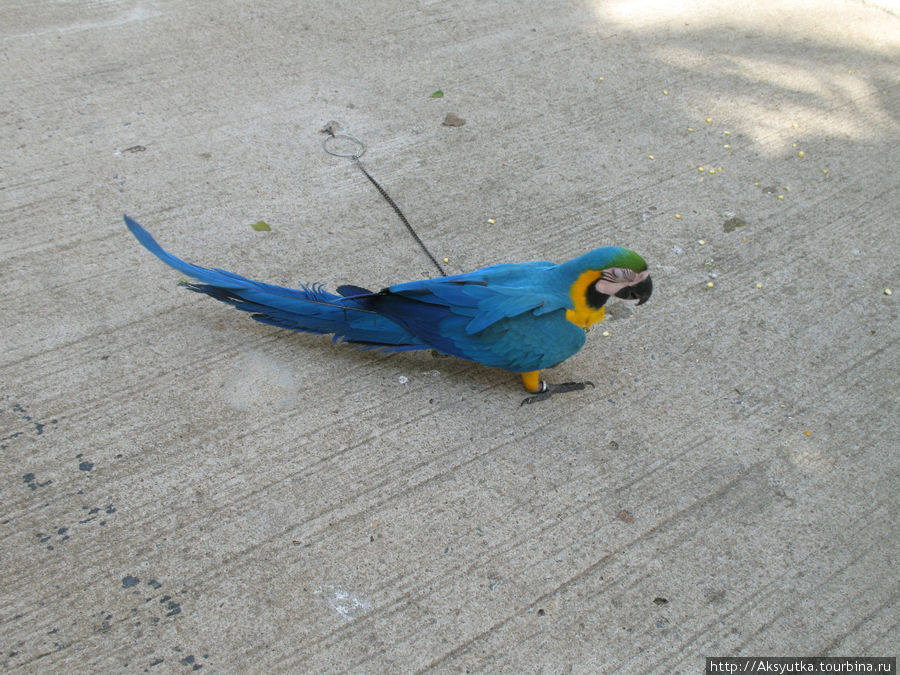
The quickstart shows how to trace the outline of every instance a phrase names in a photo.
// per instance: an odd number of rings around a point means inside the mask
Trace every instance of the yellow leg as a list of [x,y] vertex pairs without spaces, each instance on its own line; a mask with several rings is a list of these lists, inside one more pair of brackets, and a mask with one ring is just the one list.
[[536,393],[543,391],[542,383],[540,377],[540,370],[522,373],[520,373],[523,385],[529,392]]

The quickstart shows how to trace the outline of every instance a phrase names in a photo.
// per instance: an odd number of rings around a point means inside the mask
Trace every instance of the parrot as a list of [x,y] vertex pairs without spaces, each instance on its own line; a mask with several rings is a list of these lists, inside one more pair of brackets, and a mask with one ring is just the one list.
[[333,342],[345,341],[358,347],[393,352],[425,349],[519,374],[529,396],[521,404],[545,400],[553,394],[584,389],[591,381],[549,384],[541,378],[541,371],[556,365],[578,352],[586,342],[586,331],[604,318],[605,303],[612,297],[646,303],[654,289],[646,261],[632,250],[615,246],[602,246],[561,264],[544,261],[494,264],[471,272],[394,284],[376,292],[354,285],[337,286],[337,295],[327,291],[321,283],[302,284],[297,288],[282,287],[252,280],[226,270],[193,265],[164,250],[142,226],[125,214],[125,225],[141,244],[161,261],[200,283],[181,282],[188,290],[209,296],[248,313],[258,322],[297,331],[333,335]]

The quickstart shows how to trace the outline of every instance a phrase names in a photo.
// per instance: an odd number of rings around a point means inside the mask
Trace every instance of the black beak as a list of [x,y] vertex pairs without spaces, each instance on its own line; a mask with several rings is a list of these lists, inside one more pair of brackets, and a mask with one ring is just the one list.
[[625,287],[615,294],[616,297],[629,300],[634,299],[638,299],[637,306],[645,303],[651,296],[653,287],[651,278],[648,275],[644,280],[634,285]]

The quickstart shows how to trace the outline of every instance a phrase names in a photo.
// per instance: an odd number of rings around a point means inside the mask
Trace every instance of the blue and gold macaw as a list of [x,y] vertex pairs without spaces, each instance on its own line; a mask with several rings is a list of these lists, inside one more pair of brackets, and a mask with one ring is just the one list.
[[293,330],[334,335],[334,341],[343,340],[363,347],[391,351],[428,349],[520,374],[525,388],[534,395],[523,402],[542,400],[554,393],[583,389],[587,383],[546,384],[540,377],[540,371],[558,364],[581,350],[589,327],[603,319],[605,302],[612,296],[646,302],[653,288],[646,262],[635,252],[619,247],[601,247],[561,264],[542,262],[498,264],[463,274],[396,284],[377,292],[346,284],[337,288],[338,296],[324,290],[320,283],[293,289],[257,282],[227,271],[194,266],[165,251],[137,222],[125,215],[125,223],[140,243],[165,263],[201,283],[184,283],[189,290],[208,295],[249,313],[259,322]]

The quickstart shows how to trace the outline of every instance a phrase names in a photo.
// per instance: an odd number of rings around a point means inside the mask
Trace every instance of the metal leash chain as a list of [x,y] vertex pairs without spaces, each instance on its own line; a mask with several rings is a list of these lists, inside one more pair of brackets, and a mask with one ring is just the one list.
[[[351,159],[364,175],[374,186],[404,224],[408,231],[436,268],[441,276],[446,276],[446,273],[439,262],[432,254],[411,225],[399,207],[384,189],[366,169],[360,160],[366,149],[364,144],[357,138],[349,134],[336,132],[341,127],[335,122],[329,122],[322,131],[327,135],[323,142],[323,148],[328,154],[338,157]],[[357,144],[358,150],[354,152],[340,152],[329,147],[329,142],[336,139],[345,139]]]

